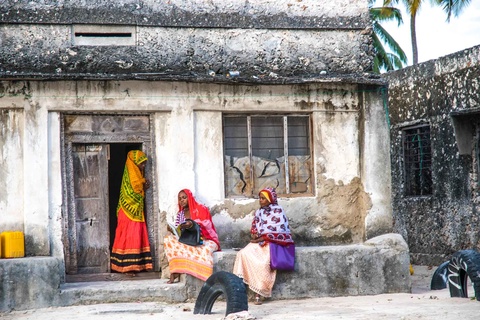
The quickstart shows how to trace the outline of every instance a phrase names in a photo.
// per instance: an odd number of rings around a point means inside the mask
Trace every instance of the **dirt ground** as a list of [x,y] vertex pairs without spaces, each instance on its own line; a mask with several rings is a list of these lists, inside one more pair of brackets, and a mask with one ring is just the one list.
[[[436,269],[423,266],[414,266],[415,273],[412,277],[412,293],[386,294],[371,296],[357,296],[292,300],[266,300],[261,306],[250,303],[248,313],[251,319],[357,319],[365,320],[390,319],[412,320],[423,319],[480,319],[480,301],[476,301],[473,297],[473,290],[469,290],[470,298],[451,298],[448,289],[430,291],[431,276]],[[77,320],[81,319],[98,320],[117,320],[125,319],[144,320],[148,319],[177,320],[219,320],[225,317],[225,302],[221,301],[215,302],[210,315],[193,315],[194,303],[169,304],[139,301],[135,303],[122,303],[40,309],[23,311],[16,311],[0,315],[1,320],[43,320],[60,319]]]

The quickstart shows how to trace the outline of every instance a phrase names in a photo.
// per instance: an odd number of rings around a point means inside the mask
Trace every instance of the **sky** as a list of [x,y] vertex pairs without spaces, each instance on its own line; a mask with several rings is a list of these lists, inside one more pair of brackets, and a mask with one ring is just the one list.
[[[446,22],[446,14],[441,7],[431,6],[430,0],[425,0],[417,16],[416,21],[417,41],[419,62],[423,62],[466,49],[480,44],[480,0],[471,0],[470,3],[457,18],[452,16],[449,23]],[[396,7],[402,10],[402,15],[404,23],[399,28],[395,22],[383,23],[381,24],[399,44],[407,55],[408,59],[408,65],[412,65],[412,54],[410,32],[410,18],[401,2]],[[377,1],[377,6],[381,6],[382,1]]]

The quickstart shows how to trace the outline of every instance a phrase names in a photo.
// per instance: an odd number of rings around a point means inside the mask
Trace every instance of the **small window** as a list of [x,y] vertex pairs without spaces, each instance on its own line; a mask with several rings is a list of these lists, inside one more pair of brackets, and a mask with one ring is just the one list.
[[223,118],[224,135],[226,196],[240,196],[255,197],[258,191],[266,187],[275,187],[278,194],[312,194],[312,161],[310,143],[310,119],[309,115],[293,116],[272,115],[268,116],[252,115],[247,116],[243,115],[239,116],[228,115]]
[[405,177],[405,196],[423,196],[432,194],[431,152],[430,125],[422,125],[403,130],[404,171]]
[[122,26],[100,25],[72,25],[72,41],[74,46],[134,46],[136,43],[136,26]]

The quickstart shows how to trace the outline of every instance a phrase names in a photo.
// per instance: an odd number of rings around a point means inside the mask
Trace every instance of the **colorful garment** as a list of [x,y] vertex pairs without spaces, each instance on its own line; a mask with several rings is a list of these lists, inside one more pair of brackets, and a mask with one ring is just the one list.
[[251,226],[251,234],[264,239],[264,241],[270,242],[274,242],[279,244],[286,245],[294,243],[292,237],[289,227],[289,224],[283,208],[277,203],[277,195],[274,189],[266,188],[259,192],[261,193],[269,200],[270,204],[257,210]]
[[169,235],[164,238],[165,253],[169,264],[170,273],[183,273],[191,275],[205,282],[213,273],[213,252],[218,251],[218,246],[214,241],[208,240],[204,240],[203,244],[198,246],[192,246],[181,243],[174,235]]
[[[183,189],[188,198],[188,205],[190,213],[190,218],[199,224],[201,228],[201,235],[203,239],[203,245],[196,246],[192,246],[180,243],[176,237],[172,235],[168,235],[164,239],[165,254],[169,263],[170,273],[186,273],[204,281],[213,273],[213,252],[221,250],[220,245],[215,227],[213,223],[209,209],[195,200],[191,191],[187,189]],[[175,225],[178,226],[185,221],[185,215],[182,207],[179,204],[179,209],[175,221]]]
[[111,270],[119,272],[136,272],[153,269],[152,259],[144,213],[144,187],[145,179],[138,165],[147,160],[146,154],[139,150],[132,150],[127,154],[127,158],[122,180],[119,201],[117,209],[117,227],[111,255]]
[[262,237],[262,241],[258,243],[250,243],[238,252],[234,264],[233,273],[243,279],[243,282],[248,285],[252,291],[265,297],[271,297],[272,290],[276,277],[276,270],[270,269],[270,242],[286,245],[294,243],[292,237],[289,227],[288,220],[283,209],[277,202],[277,197],[275,189],[267,188],[260,191],[270,203],[266,206],[262,207],[255,212],[255,216],[252,222],[251,231],[252,238]]

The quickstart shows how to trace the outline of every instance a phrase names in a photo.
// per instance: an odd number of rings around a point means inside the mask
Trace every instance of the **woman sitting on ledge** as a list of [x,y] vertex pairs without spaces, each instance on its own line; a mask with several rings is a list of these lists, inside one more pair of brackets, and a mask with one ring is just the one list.
[[237,253],[233,273],[243,279],[243,282],[249,286],[250,290],[256,293],[254,304],[262,304],[261,297],[271,297],[272,290],[276,277],[276,270],[270,269],[270,242],[286,245],[294,243],[291,234],[287,218],[282,207],[277,202],[277,195],[274,188],[267,188],[259,191],[259,198],[260,208],[256,210],[250,231],[251,235],[250,243],[244,248]]
[[168,283],[174,283],[176,279],[179,279],[181,273],[189,274],[203,281],[207,280],[213,272],[213,252],[220,250],[220,246],[217,233],[211,217],[209,209],[204,205],[197,202],[193,196],[191,191],[187,189],[182,189],[178,195],[178,202],[179,210],[176,217],[175,224],[176,227],[180,226],[181,230],[193,228],[193,221],[200,226],[203,244],[194,246],[182,243],[172,234],[165,237],[164,242],[166,257],[169,262],[170,276]]

